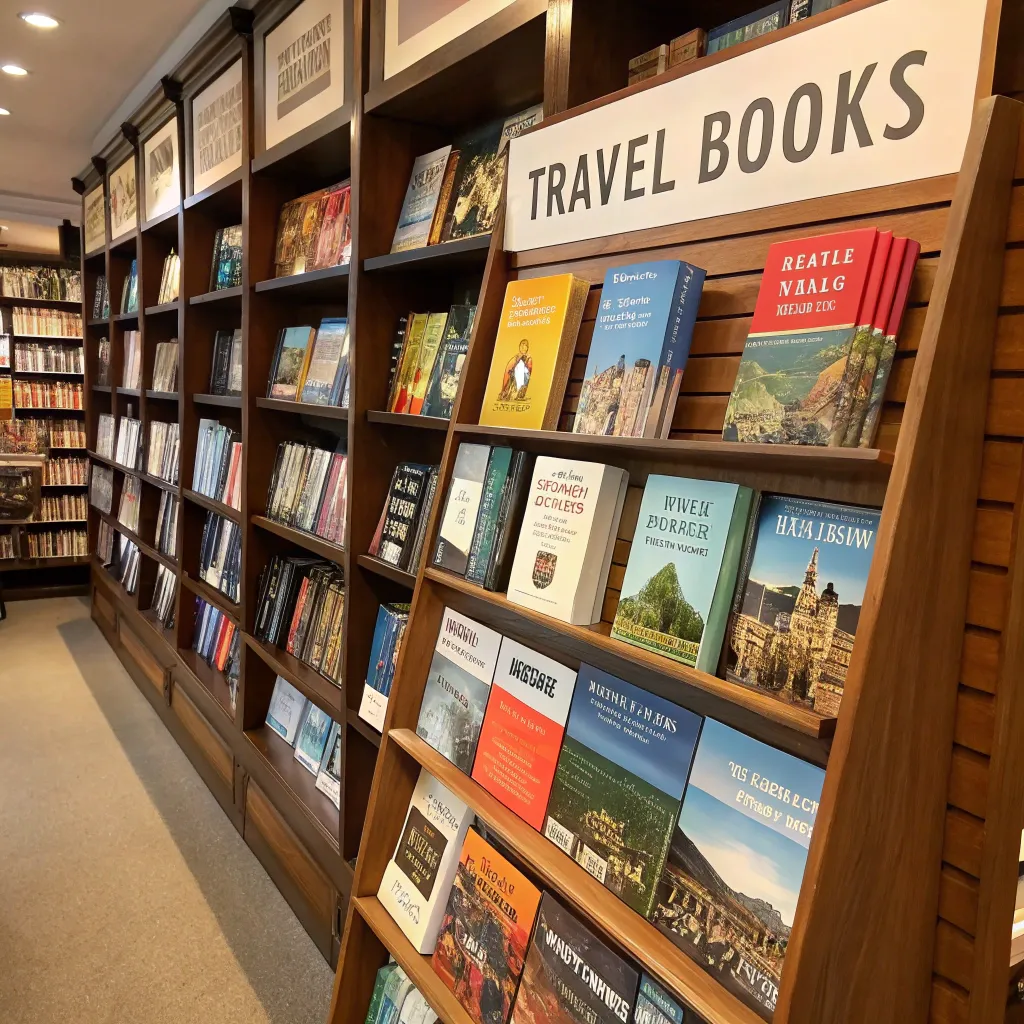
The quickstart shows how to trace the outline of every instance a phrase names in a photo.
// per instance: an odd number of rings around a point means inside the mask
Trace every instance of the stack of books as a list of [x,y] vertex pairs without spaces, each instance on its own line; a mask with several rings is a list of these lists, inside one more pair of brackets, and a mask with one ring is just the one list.
[[209,393],[215,395],[240,395],[242,391],[242,337],[241,328],[233,331],[218,331],[214,338],[213,351],[209,387]]
[[16,307],[12,307],[12,333],[21,337],[52,337],[76,339],[80,340],[83,336],[81,314],[67,311],[43,309],[35,307]]
[[80,556],[87,556],[89,552],[88,533],[83,529],[64,529],[58,530],[22,532],[23,544],[27,539],[27,556],[34,558],[46,558]]
[[138,275],[137,260],[133,259],[131,263],[130,270],[123,283],[120,310],[121,314],[138,313]]
[[351,257],[350,203],[351,193],[348,181],[300,197],[285,204],[280,212],[275,251],[275,277],[280,278],[350,263]]
[[88,515],[88,503],[84,494],[62,494],[58,495],[42,495],[39,517],[41,521],[56,522],[85,521]]
[[205,582],[227,596],[232,603],[238,604],[240,600],[240,578],[242,533],[238,524],[212,512],[207,512],[199,553],[199,576]]
[[80,420],[72,419],[24,420],[25,429],[36,431],[39,436],[48,437],[49,448],[76,449],[86,447],[86,438],[84,425]]
[[69,458],[49,458],[43,465],[42,485],[59,486],[84,486],[87,482],[89,462],[85,459]]
[[19,371],[80,374],[84,371],[83,348],[64,345],[45,345],[37,343],[17,345],[14,352],[14,369]]
[[14,379],[12,392],[15,409],[83,409],[83,385],[78,383]]
[[[239,657],[240,643],[240,635],[235,626],[220,609],[197,597],[195,605],[194,631],[192,648],[206,663],[219,672],[230,674]],[[234,702],[232,698],[232,710],[234,710]]]
[[172,558],[176,556],[177,528],[179,504],[177,496],[162,490],[155,531],[155,540],[158,550]]
[[200,419],[192,489],[197,492],[236,509],[240,509],[242,444],[239,433],[213,419]]
[[125,331],[124,340],[124,354],[122,388],[137,390],[141,388],[142,372],[142,348],[140,331]]
[[368,670],[358,715],[382,733],[387,705],[408,620],[411,606],[407,603],[399,604],[386,604],[379,607],[372,643]]
[[102,413],[98,417],[97,428],[96,453],[106,458],[113,458],[115,427],[114,415]]
[[173,484],[178,483],[179,445],[179,424],[160,421],[151,421],[150,426],[149,448],[147,453],[146,472],[151,476],[157,477]]
[[109,341],[105,336],[99,340],[97,347],[97,384],[103,386],[109,386],[111,382],[110,379],[110,366],[111,350]]
[[159,342],[156,346],[151,390],[159,392],[172,393],[176,391],[177,385],[178,353],[178,342],[176,338],[166,342]]
[[299,443],[288,442],[279,446],[267,500],[267,518],[302,531],[314,534],[339,545],[344,544],[347,506],[347,458],[342,449],[345,442],[340,442],[334,452]]
[[141,495],[141,482],[139,478],[134,476],[125,476],[121,492],[118,516],[118,522],[132,532],[137,534],[138,530]]
[[96,464],[93,464],[92,468],[89,495],[89,503],[104,513],[110,513],[112,509],[113,483],[113,468]]
[[347,407],[349,394],[349,338],[347,318],[324,318],[316,331],[309,325],[283,328],[280,332],[268,382],[268,397],[278,399],[316,405]]
[[113,458],[119,464],[129,469],[137,468],[141,445],[141,421],[127,416],[122,416],[118,422],[117,442]]
[[7,266],[0,268],[0,295],[16,298],[82,302],[81,272],[77,269],[39,266],[24,267]]
[[176,578],[174,573],[162,564],[157,567],[157,573],[151,605],[151,610],[161,623],[165,629],[173,629],[176,592]]
[[96,280],[92,313],[92,320],[108,319],[110,314],[110,306],[108,281],[105,275],[99,275]]
[[438,479],[438,467],[408,462],[399,464],[394,471],[387,498],[374,535],[368,553],[402,570],[415,573],[419,566],[425,542],[430,510]]
[[172,249],[170,253],[164,260],[161,279],[157,301],[158,306],[178,300],[179,295],[180,269],[180,259]]
[[104,566],[110,566],[113,559],[114,529],[106,520],[101,520],[98,529],[96,553]]
[[242,241],[243,233],[241,224],[217,229],[214,241],[209,288],[210,292],[241,286],[242,280]]
[[122,534],[117,532],[118,551],[115,569],[122,585],[128,594],[133,595],[137,587],[140,562],[140,551],[136,544]]

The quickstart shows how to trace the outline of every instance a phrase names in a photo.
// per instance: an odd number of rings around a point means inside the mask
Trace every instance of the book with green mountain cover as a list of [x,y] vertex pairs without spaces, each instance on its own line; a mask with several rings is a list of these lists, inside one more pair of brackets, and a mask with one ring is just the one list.
[[396,963],[388,963],[378,970],[368,1010],[364,1024],[376,1024],[384,997],[385,988],[389,979],[394,972],[399,969]]
[[652,474],[647,480],[611,636],[713,674],[719,661],[748,524],[753,492],[747,487],[729,483]]
[[502,500],[509,479],[513,450],[504,446],[496,446],[491,449],[484,480],[481,500],[465,572],[466,579],[479,585],[483,585],[493,552]]
[[488,591],[501,592],[507,590],[518,537],[525,513],[525,507],[530,492],[535,456],[531,453],[514,450],[507,480],[503,491],[497,519],[490,558],[483,585]]
[[453,993],[476,1024],[507,1024],[523,968],[528,944],[541,898],[540,890],[519,870],[471,828],[466,836],[432,959],[433,970]]
[[463,366],[468,352],[469,342],[477,306],[476,305],[453,305],[449,313],[441,345],[433,366],[421,411],[422,415],[450,419],[457,394]]
[[279,334],[276,352],[271,371],[267,397],[295,401],[303,386],[309,362],[312,343],[316,332],[310,325],[283,328]]
[[439,531],[433,564],[459,575],[465,575],[475,531],[491,449],[487,445],[461,443],[458,450]]
[[409,994],[402,1007],[398,1020],[398,1024],[436,1024],[437,1016],[433,1011],[424,994],[415,988]]
[[725,415],[723,437],[726,441],[828,445],[849,352],[858,321],[879,231],[873,227],[776,243],[770,246],[749,333]]
[[413,166],[391,248],[392,254],[426,246],[434,218],[448,160],[452,147],[448,145],[417,157]]
[[448,313],[428,313],[421,341],[417,363],[410,381],[408,407],[404,410],[413,415],[421,414],[431,374],[441,346],[448,317]]
[[414,984],[408,977],[404,969],[399,966],[387,979],[384,989],[379,1011],[376,1020],[377,1024],[399,1024],[401,1011],[410,994],[415,990]]
[[511,1018],[511,1024],[629,1024],[636,999],[638,975],[629,962],[610,948],[558,903],[548,892],[542,896],[535,927]]
[[751,541],[752,549],[746,578],[740,581],[741,600],[731,622],[725,678],[759,689],[783,701],[809,707],[821,715],[835,717],[838,713],[859,619],[879,525],[880,509],[772,495],[763,497]]
[[294,758],[314,776],[318,774],[333,722],[329,715],[318,707],[309,703],[296,742]]
[[648,917],[674,829],[702,721],[702,717],[597,668],[581,664],[547,810],[544,834],[640,915]]
[[502,638],[500,634],[450,608],[445,608],[424,691],[416,730],[417,734],[466,774],[471,772]]
[[633,1024],[705,1024],[693,1011],[686,1009],[681,1002],[647,974],[642,973],[637,999]]
[[704,724],[668,857],[657,892],[653,924],[728,990],[767,1020],[772,1019],[824,780],[823,770],[708,718]]
[[393,855],[385,869],[378,891],[378,898],[420,954],[432,953],[465,836],[474,816],[469,807],[423,769],[420,774],[410,802],[402,832]]

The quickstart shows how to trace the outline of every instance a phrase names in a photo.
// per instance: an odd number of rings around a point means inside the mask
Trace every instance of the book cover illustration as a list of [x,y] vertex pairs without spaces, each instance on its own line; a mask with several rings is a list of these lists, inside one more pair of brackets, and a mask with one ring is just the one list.
[[417,734],[466,774],[471,772],[502,637],[497,632],[449,608],[445,608],[425,688],[416,729]]
[[637,997],[633,1024],[704,1024],[701,1018],[687,1008],[672,994],[647,974],[643,972]]
[[439,531],[433,564],[459,575],[465,575],[482,496],[484,481],[491,449],[488,445],[461,443],[458,450]]
[[764,496],[759,512],[752,559],[731,628],[726,678],[760,688],[781,699],[810,707],[821,715],[838,715],[880,520],[880,510],[783,496]]
[[504,804],[537,830],[541,831],[577,676],[575,671],[505,636],[501,643],[492,688],[480,734],[472,777]]
[[453,305],[450,310],[442,342],[428,384],[422,410],[423,415],[450,419],[457,394],[463,366],[468,353],[469,342],[476,311],[476,305]]
[[321,322],[314,340],[308,368],[301,392],[300,402],[326,406],[335,404],[339,393],[339,375],[347,371],[349,344],[348,322],[346,318],[324,318]]
[[708,718],[704,725],[669,855],[658,890],[653,923],[699,965],[755,1011],[770,1020],[774,1009],[824,779],[824,771]]
[[290,745],[295,744],[303,719],[303,714],[308,703],[306,698],[282,677],[277,676],[265,723]]
[[340,776],[342,768],[341,759],[340,725],[333,721],[317,774],[315,787],[329,797],[340,811]]
[[430,378],[441,347],[449,314],[440,312],[428,314],[421,342],[418,360],[409,389],[409,399],[407,412],[413,415],[421,414]]
[[611,636],[711,673],[717,668],[735,585],[753,495],[751,489],[729,483],[652,474],[646,484]]
[[309,326],[285,327],[281,333],[271,375],[268,397],[295,401],[302,386],[307,368],[309,351],[314,332],[313,328]]
[[522,979],[511,1018],[511,1024],[629,1024],[637,993],[638,975],[631,965],[596,937],[546,892],[542,897],[533,938],[529,947]]
[[471,828],[466,836],[432,960],[434,970],[477,1024],[506,1024],[523,969],[528,944],[541,897],[540,889]]
[[448,145],[416,158],[391,247],[391,252],[396,253],[425,246],[429,235],[449,155],[452,147]]
[[672,836],[702,720],[700,716],[599,669],[583,664],[579,671],[568,722],[549,801],[544,834],[645,919],[652,910],[656,888]]
[[878,233],[872,228],[772,244],[769,252],[747,341],[725,416],[723,436],[726,441],[828,445],[851,346]]

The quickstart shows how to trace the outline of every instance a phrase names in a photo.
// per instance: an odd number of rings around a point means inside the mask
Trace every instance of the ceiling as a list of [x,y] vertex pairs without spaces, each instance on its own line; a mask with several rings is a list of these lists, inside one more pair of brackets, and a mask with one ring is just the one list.
[[[55,224],[65,217],[79,221],[79,201],[69,181],[88,165],[91,155],[115,134],[120,123],[228,5],[230,0],[0,0],[0,64],[17,63],[31,72],[19,79],[0,73],[0,106],[10,109],[11,117],[0,117],[0,223]],[[62,22],[55,30],[31,28],[17,16],[21,11],[42,11]]]

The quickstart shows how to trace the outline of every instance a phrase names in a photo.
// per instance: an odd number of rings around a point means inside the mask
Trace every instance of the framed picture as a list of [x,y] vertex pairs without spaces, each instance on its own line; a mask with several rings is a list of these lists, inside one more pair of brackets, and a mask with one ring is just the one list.
[[143,163],[145,182],[145,219],[150,220],[177,207],[181,199],[178,141],[178,124],[176,116],[170,120],[150,137],[143,145]]
[[240,58],[192,100],[192,158],[193,194],[201,192],[242,165],[242,63]]
[[111,239],[116,239],[127,232],[135,230],[138,210],[137,197],[136,166],[134,153],[110,174],[109,183],[109,195],[111,222],[110,227]]
[[345,36],[343,0],[305,0],[264,38],[265,127],[266,149],[270,148],[342,106],[345,100],[344,77]]
[[84,247],[87,254],[103,247],[106,240],[104,189],[101,183],[84,197]]
[[385,0],[384,79],[391,77],[515,2],[515,0]]

